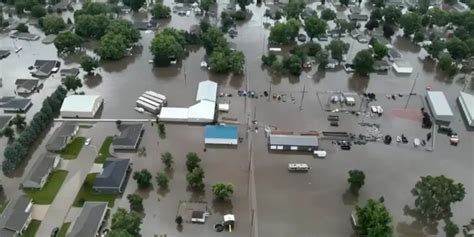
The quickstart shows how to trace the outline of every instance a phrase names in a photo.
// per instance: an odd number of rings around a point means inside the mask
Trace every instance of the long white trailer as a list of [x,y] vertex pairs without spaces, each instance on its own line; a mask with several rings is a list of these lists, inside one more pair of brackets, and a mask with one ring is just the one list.
[[162,100],[165,102],[163,103],[167,103],[167,97],[161,94],[151,91],[147,91],[143,94],[146,94]]
[[136,102],[136,106],[144,109],[144,110],[153,114],[158,114],[160,108],[147,103],[141,100],[137,100]]
[[147,103],[156,107],[161,107],[161,103],[160,105],[159,103],[146,98],[142,96],[141,96],[137,99],[143,101]]
[[142,94],[142,97],[146,98],[155,102],[158,103],[163,106],[165,103],[165,101],[161,99],[155,97],[147,94]]

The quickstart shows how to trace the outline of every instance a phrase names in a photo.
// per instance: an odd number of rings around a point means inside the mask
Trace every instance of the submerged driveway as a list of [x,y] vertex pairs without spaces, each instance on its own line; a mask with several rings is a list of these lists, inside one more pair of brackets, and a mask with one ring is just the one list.
[[77,194],[81,187],[87,175],[90,171],[93,165],[96,154],[95,148],[91,146],[84,146],[76,159],[68,161],[64,168],[65,170],[69,171],[67,177],[57,195],[47,211],[46,215],[45,215],[37,233],[37,236],[49,236],[54,227],[61,227],[72,205]]

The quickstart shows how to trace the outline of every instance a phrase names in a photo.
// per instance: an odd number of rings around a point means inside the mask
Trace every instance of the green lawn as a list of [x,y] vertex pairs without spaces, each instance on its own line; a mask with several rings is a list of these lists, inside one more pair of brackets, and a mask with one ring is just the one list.
[[57,237],[65,237],[68,229],[69,229],[71,223],[70,222],[66,222],[68,223],[65,223],[62,225],[58,234]]
[[55,170],[57,171],[52,171],[44,187],[40,190],[25,190],[25,193],[31,198],[32,198],[35,204],[51,204],[60,188],[64,181],[67,175],[68,171],[60,170]]
[[84,137],[77,137],[73,139],[71,143],[67,145],[65,149],[61,152],[61,157],[69,160],[76,159],[80,152],[85,142],[86,138]]
[[10,202],[7,200],[2,200],[2,202],[0,204],[0,213],[1,215],[8,204]]
[[73,206],[76,207],[82,207],[85,201],[104,201],[108,202],[108,207],[113,207],[117,195],[113,194],[107,194],[97,193],[93,191],[92,186],[94,181],[97,174],[98,173],[94,173],[92,174],[88,174],[85,181],[82,186],[74,201]]
[[20,236],[22,237],[35,237],[36,235],[36,233],[42,221],[33,219],[30,223],[28,227],[25,232]]
[[107,136],[109,137],[106,137],[100,148],[99,152],[99,156],[95,159],[95,163],[104,163],[105,159],[111,156],[110,151],[110,147],[113,141],[113,137],[111,136]]

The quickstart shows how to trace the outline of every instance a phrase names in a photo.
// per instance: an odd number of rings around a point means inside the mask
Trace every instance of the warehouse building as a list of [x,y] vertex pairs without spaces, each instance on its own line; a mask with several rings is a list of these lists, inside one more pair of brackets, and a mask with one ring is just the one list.
[[270,134],[268,142],[268,148],[273,151],[304,151],[311,152],[318,149],[318,137],[316,136],[289,135]]
[[460,96],[458,97],[458,101],[460,105],[461,110],[464,115],[465,118],[468,126],[474,127],[474,95],[469,94],[464,92],[460,92]]
[[426,96],[426,100],[431,111],[434,119],[436,122],[444,124],[449,124],[453,119],[453,113],[449,104],[443,92],[441,91],[428,91]]
[[66,97],[62,105],[60,112],[62,117],[88,118],[93,118],[101,106],[103,102],[102,96],[96,95],[71,95]]
[[205,145],[209,144],[236,145],[238,144],[238,127],[236,126],[218,125],[207,125],[204,130],[204,135]]

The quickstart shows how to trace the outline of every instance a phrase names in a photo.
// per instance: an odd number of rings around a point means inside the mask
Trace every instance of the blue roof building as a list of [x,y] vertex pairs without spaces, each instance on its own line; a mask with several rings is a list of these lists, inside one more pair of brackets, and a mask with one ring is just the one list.
[[238,143],[238,128],[237,126],[215,125],[208,125],[207,127],[206,125],[204,132],[205,144],[216,144],[237,145]]

